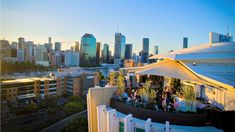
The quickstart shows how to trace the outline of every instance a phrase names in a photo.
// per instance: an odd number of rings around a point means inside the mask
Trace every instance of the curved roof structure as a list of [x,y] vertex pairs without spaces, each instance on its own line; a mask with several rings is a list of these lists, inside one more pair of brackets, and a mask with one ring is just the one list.
[[157,58],[160,59],[168,59],[176,61],[180,61],[183,65],[199,76],[199,77],[209,81],[221,85],[219,86],[228,87],[235,87],[235,42],[228,42],[224,43],[219,43],[207,44],[194,47],[180,50],[172,52],[168,54],[162,54],[151,57],[153,59]]

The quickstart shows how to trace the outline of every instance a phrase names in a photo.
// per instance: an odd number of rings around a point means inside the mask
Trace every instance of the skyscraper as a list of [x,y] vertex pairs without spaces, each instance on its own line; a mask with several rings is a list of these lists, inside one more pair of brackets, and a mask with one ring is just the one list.
[[124,60],[125,56],[125,46],[126,40],[125,36],[120,33],[115,33],[115,42],[114,57],[114,64],[118,64],[119,65],[121,64],[121,60]]
[[25,39],[20,37],[19,39],[18,37],[18,49],[24,49],[25,45]]
[[149,54],[149,38],[143,38],[143,50],[144,52]]
[[79,53],[77,52],[65,52],[65,65],[70,67],[71,66],[79,66]]
[[34,61],[33,50],[34,50],[33,47],[33,41],[26,41],[25,44],[25,52],[26,50],[25,55],[25,61],[33,62]]
[[132,57],[132,44],[126,44],[125,53],[125,59],[131,59]]
[[43,45],[47,48],[48,52],[48,53],[52,53],[52,41],[51,43],[52,40],[50,36],[48,39],[48,43],[46,43]]
[[104,44],[103,47],[102,53],[102,57],[103,63],[109,63],[109,45],[108,44]]
[[54,49],[54,51],[61,51],[61,42],[55,42]]
[[17,53],[17,61],[20,62],[24,62],[25,60],[25,52],[26,54],[25,49],[25,39],[23,38],[18,38],[18,42]]
[[74,52],[79,52],[79,42],[75,41],[71,47],[71,50]]
[[59,52],[55,52],[57,53],[52,53],[51,58],[51,65],[56,66],[58,66],[62,64],[62,54]]
[[90,34],[87,33],[82,36],[81,44],[80,55],[81,58],[80,59],[80,66],[95,66],[96,64],[96,38],[91,34]]
[[125,58],[125,51],[126,45],[125,47],[126,43],[126,38],[123,34],[122,36],[121,43],[121,60],[124,60]]
[[121,63],[121,49],[122,35],[121,33],[115,33],[115,42],[114,57],[114,64],[116,64],[120,65]]
[[153,54],[156,55],[158,54],[158,46],[156,46],[158,45],[154,46],[154,50]]
[[38,45],[36,48],[36,61],[48,61],[48,55],[47,48],[43,45]]
[[50,36],[48,39],[48,43],[51,44],[52,44],[52,41],[50,40],[52,40]]
[[185,37],[183,39],[183,48],[188,48],[188,39],[189,38]]
[[149,38],[143,38],[143,49],[141,55],[142,64],[143,63],[149,63]]
[[96,44],[96,63],[99,64],[100,62],[100,48],[101,44],[102,43],[98,42]]

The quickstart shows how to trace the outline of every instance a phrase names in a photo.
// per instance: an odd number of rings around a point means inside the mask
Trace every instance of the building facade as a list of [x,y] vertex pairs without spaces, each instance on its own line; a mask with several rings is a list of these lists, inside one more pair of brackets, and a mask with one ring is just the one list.
[[74,44],[71,46],[71,50],[74,52],[79,52],[79,42],[76,41],[72,43]]
[[125,53],[125,59],[131,59],[132,57],[132,44],[126,44]]
[[122,61],[123,62],[125,58],[125,49],[126,41],[126,37],[120,33],[115,33],[115,42],[114,57],[114,64],[121,65]]
[[96,38],[91,34],[84,34],[81,41],[80,59],[80,66],[95,66],[97,64],[96,61]]
[[65,63],[64,64],[69,67],[75,67],[79,66],[79,52],[65,52]]
[[154,45],[154,50],[153,54],[156,55],[159,53],[158,49],[159,51],[157,44],[155,47]]
[[102,43],[98,42],[96,44],[96,64],[99,64],[100,62],[100,50],[101,44]]
[[142,62],[143,63],[149,63],[149,38],[143,38],[143,49],[141,55],[142,60],[141,58]]
[[102,59],[103,63],[109,63],[110,62],[109,59],[109,45],[108,44],[104,44],[103,46],[102,55]]
[[61,51],[61,42],[55,42],[54,52],[55,51]]
[[188,48],[188,39],[189,38],[185,37],[183,39],[183,48]]

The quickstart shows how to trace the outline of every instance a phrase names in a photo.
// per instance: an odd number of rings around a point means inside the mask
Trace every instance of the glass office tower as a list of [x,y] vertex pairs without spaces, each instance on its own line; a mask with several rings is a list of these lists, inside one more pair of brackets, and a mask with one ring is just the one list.
[[84,34],[81,41],[80,58],[81,56],[80,61],[80,66],[88,67],[92,66],[96,66],[97,65],[96,62],[96,38],[91,34]]

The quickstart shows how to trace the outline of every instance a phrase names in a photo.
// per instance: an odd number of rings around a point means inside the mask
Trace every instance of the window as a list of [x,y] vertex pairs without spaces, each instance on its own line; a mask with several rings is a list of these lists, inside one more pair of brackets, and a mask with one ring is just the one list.
[[145,130],[140,128],[135,128],[135,132],[145,132]]
[[123,122],[119,122],[119,132],[124,132],[124,123]]

